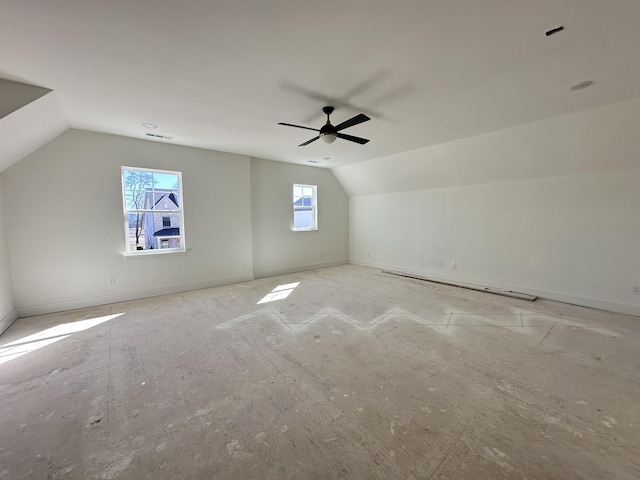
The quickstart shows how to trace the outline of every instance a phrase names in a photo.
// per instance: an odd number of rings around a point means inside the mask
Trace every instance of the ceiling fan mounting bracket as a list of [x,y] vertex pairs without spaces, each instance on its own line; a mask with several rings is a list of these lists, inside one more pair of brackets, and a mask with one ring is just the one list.
[[334,112],[334,107],[332,106],[324,106],[322,110],[327,116]]

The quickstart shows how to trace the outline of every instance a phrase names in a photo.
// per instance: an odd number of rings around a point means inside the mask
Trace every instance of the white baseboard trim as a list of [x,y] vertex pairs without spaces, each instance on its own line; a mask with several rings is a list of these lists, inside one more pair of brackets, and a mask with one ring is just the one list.
[[411,268],[403,266],[383,264],[365,261],[350,259],[349,263],[356,265],[369,267],[386,270],[392,270],[422,276],[427,276],[436,280],[449,281],[472,284],[524,293],[537,296],[542,298],[585,307],[616,313],[638,317],[640,317],[640,305],[631,304],[590,297],[581,296],[572,294],[516,285],[510,285],[501,283],[455,275],[446,274],[433,270],[427,270]]
[[250,281],[254,279],[254,275],[242,275],[244,276],[231,277],[204,282],[167,286],[135,291],[125,292],[102,296],[71,300],[47,304],[28,306],[20,306],[16,308],[18,318],[28,317],[32,316],[59,312],[128,301],[152,297],[220,286]]
[[13,309],[0,320],[0,335],[5,331],[16,321],[18,317],[18,313],[16,309]]
[[301,272],[305,271],[338,266],[347,264],[350,262],[346,259],[342,260],[332,261],[312,264],[302,265],[290,267],[284,269],[280,269],[260,272],[254,272],[255,277],[256,279]]

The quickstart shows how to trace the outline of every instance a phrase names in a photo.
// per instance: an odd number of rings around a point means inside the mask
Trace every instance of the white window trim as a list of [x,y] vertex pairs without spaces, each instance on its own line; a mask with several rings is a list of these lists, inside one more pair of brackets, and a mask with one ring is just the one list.
[[[299,187],[307,187],[312,188],[313,192],[313,211],[314,225],[313,227],[297,228],[295,226],[295,220],[291,231],[298,232],[318,231],[318,204],[317,185],[294,183],[292,188]],[[293,214],[295,217],[295,205],[292,205],[293,210]]]
[[[157,255],[178,254],[186,254],[187,250],[186,245],[186,239],[184,227],[184,208],[183,191],[182,172],[148,168],[121,166],[121,182],[123,214],[125,237],[125,249],[123,255],[126,257],[136,257]],[[133,212],[154,213],[180,213],[180,228],[181,235],[176,238],[182,238],[181,247],[175,248],[129,251],[128,243],[129,241],[129,227],[128,214],[133,210],[127,210],[126,205],[126,197],[124,179],[124,172],[125,170],[177,175],[179,186],[179,201],[178,210],[153,209],[137,209]]]

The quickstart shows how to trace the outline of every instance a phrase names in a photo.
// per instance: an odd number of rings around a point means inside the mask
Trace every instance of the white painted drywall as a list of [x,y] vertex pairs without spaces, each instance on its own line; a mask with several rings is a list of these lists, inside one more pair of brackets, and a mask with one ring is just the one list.
[[[70,130],[3,172],[3,183],[7,234],[11,256],[15,305],[20,316],[99,304],[252,279],[250,157],[197,149],[77,130]],[[121,165],[182,171],[183,175],[185,227],[187,254],[159,255],[130,259],[124,257],[124,236],[120,171]],[[107,286],[107,277],[116,277],[116,286]]]
[[[334,169],[335,174],[350,195],[350,262],[383,267],[518,290],[573,303],[640,315],[640,296],[632,294],[632,287],[640,284],[640,149],[640,99],[638,99],[479,136]],[[457,269],[451,269],[451,261],[456,261]],[[437,267],[438,260],[447,267]]]
[[[330,170],[253,158],[251,158],[251,192],[253,239],[253,257],[254,273],[256,277],[261,277],[347,263],[348,259],[348,219],[349,201],[346,194]],[[293,193],[292,188],[294,183],[317,185],[318,205],[318,231],[293,231]]]
[[55,93],[50,92],[32,101],[26,105],[0,119],[0,172],[17,162],[55,138],[69,128],[68,122],[61,108]]
[[640,136],[637,129],[640,124],[640,98],[631,101],[619,103],[465,139],[336,168],[332,170],[349,195],[359,195],[395,192],[536,178],[548,178],[576,174],[640,168]]
[[[569,176],[397,193],[355,196],[350,200],[350,259],[352,263],[404,271],[437,278],[450,279],[532,293],[548,298],[640,316],[640,296],[632,294],[632,285],[640,285],[640,169],[634,170]],[[456,262],[456,269],[451,268],[451,262]]]
[[0,334],[7,329],[16,318],[16,312],[14,306],[13,292],[12,288],[10,260],[8,246],[3,198],[3,175],[0,173]]

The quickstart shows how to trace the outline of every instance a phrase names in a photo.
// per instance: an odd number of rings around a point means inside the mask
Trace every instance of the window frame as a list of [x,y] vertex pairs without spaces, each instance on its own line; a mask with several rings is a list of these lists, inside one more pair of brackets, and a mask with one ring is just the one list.
[[[293,219],[293,223],[292,230],[296,232],[311,231],[318,231],[318,200],[317,185],[306,184],[298,183],[293,183],[292,194]],[[296,212],[295,199],[296,196],[295,191],[296,187],[301,187],[304,192],[304,188],[312,188],[312,203],[311,207],[313,212],[313,227],[305,227],[297,228],[295,222],[295,216]],[[306,198],[303,194],[298,198]]]
[[[125,256],[135,256],[158,255],[186,252],[186,240],[184,226],[184,210],[183,189],[182,172],[158,169],[138,167],[121,166],[122,201],[125,236]],[[134,171],[154,174],[163,174],[176,175],[178,178],[178,200],[177,209],[149,209],[145,208],[139,209],[127,209],[127,197],[125,185],[125,171]],[[130,250],[129,214],[134,214],[139,212],[145,214],[165,214],[169,216],[177,214],[180,220],[179,225],[179,231],[180,247],[168,248],[158,248],[138,250]]]

